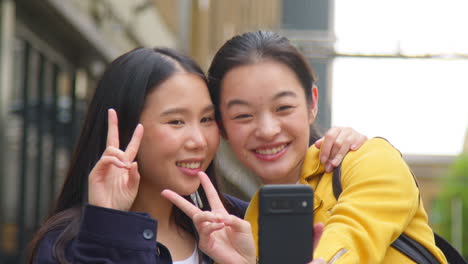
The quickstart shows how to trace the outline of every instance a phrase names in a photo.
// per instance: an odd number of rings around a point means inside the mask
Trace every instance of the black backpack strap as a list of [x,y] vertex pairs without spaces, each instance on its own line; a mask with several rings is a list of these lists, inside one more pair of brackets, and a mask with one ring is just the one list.
[[[437,259],[432,255],[432,253],[419,243],[410,237],[403,233],[392,243],[391,247],[392,246],[403,254],[417,263],[422,264],[435,264],[439,263]],[[341,164],[335,168],[333,172],[332,181],[333,193],[337,202],[342,191],[341,176]],[[445,248],[437,243],[439,236],[434,233],[436,240],[436,245],[442,250],[446,257],[449,263],[467,263],[465,262],[457,262],[458,258],[456,258],[451,262],[449,258],[451,254],[459,254],[448,242],[444,240],[445,242],[440,242],[441,244],[445,244],[445,247],[449,247],[453,250],[449,250],[447,253]],[[454,251],[456,253],[450,253],[450,252]],[[461,260],[463,258],[460,256]]]
[[332,180],[333,192],[336,200],[338,200],[339,197],[342,191],[341,178],[341,162],[334,170]]
[[447,241],[439,235],[435,233],[434,234],[435,242],[438,248],[441,249],[445,256],[448,262],[451,263],[456,264],[454,263],[466,264],[468,263],[458,251]]
[[390,245],[411,259],[415,262],[421,264],[439,264],[438,260],[433,256],[431,252],[415,240],[403,233]]

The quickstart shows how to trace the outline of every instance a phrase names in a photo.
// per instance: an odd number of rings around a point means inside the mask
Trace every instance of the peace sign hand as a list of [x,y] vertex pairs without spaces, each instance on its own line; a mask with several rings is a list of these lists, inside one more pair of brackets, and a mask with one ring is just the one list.
[[89,175],[88,188],[88,200],[90,204],[102,207],[125,211],[129,210],[135,198],[138,191],[140,176],[138,170],[137,162],[134,162],[143,134],[143,126],[138,124],[128,145],[125,151],[119,150],[119,137],[117,112],[113,109],[109,109],[108,114],[108,129],[106,149],[97,163]]
[[192,219],[200,237],[199,248],[216,262],[224,264],[255,263],[255,248],[250,224],[248,222],[228,213],[224,207],[215,189],[207,175],[200,171],[198,174],[210,205],[212,209],[211,211],[203,211],[198,208],[176,193],[170,190],[163,190],[162,195],[183,211],[187,215]]

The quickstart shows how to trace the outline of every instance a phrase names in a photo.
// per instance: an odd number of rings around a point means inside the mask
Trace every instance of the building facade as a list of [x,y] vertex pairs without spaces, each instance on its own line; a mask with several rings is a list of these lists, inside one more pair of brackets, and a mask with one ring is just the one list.
[[106,64],[124,52],[139,46],[163,46],[176,47],[176,37],[165,24],[159,12],[152,2],[127,0],[122,1],[92,0],[46,0],[40,1],[18,0],[1,0],[0,5],[0,137],[0,145],[3,151],[0,155],[0,263],[24,263],[27,252],[26,246],[33,233],[49,213],[63,181],[75,139],[78,135],[88,100],[92,94],[97,80],[102,73]]

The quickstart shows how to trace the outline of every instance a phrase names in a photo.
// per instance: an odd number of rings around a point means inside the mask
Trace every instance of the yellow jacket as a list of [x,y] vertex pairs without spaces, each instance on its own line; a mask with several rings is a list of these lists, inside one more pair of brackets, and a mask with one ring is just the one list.
[[[393,241],[403,232],[423,245],[442,263],[447,263],[443,254],[435,245],[433,233],[428,224],[428,219],[419,195],[419,191],[413,175],[399,152],[385,140],[380,138],[375,138],[367,141],[359,150],[348,153],[342,163],[341,174],[342,192],[337,202],[334,196],[332,188],[332,173],[324,173],[324,167],[320,163],[320,150],[313,146],[309,148],[303,163],[300,184],[309,184],[314,190],[314,223],[325,223],[324,233],[314,253],[315,258],[322,257],[330,263],[340,264],[345,263],[415,263],[404,255],[390,246]],[[250,222],[256,244],[258,232],[258,192],[253,198],[246,212],[245,219]]]

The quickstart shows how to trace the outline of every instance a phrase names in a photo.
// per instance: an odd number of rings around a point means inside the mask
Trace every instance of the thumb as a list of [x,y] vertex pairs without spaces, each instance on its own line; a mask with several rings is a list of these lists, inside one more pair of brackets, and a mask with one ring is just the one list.
[[323,233],[324,228],[324,224],[323,223],[319,223],[314,226],[314,251],[315,249],[316,248]]
[[319,149],[320,149],[322,144],[324,140],[323,136],[322,138],[321,138],[314,142],[316,143],[314,143],[315,147],[317,147]]

